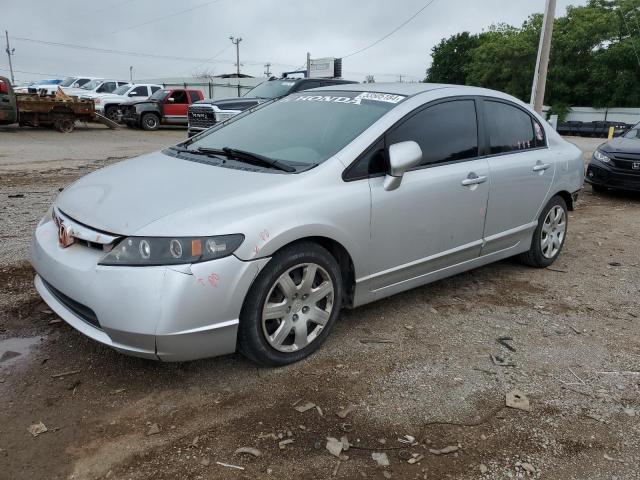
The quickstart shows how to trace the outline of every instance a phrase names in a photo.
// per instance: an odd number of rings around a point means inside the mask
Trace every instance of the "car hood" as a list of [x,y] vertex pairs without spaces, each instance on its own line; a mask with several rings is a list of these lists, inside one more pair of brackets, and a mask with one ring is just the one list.
[[[286,175],[261,171],[238,170],[190,161],[156,152],[112,165],[85,176],[63,190],[56,200],[56,206],[71,218],[92,228],[119,235],[211,235],[225,233],[224,227],[244,218],[262,208],[269,208],[263,200],[269,190],[276,190],[285,183],[292,182],[297,175]],[[155,222],[155,227],[143,229]]]
[[216,100],[202,100],[194,103],[194,105],[214,105],[218,107],[223,110],[227,108],[227,105],[242,106],[246,107],[254,105],[257,99],[261,103],[269,100],[267,99],[246,97],[242,97],[240,98],[235,98]]
[[640,154],[640,139],[634,139],[619,137],[617,137],[603,144],[599,147],[602,151],[606,152],[615,153],[635,153]]

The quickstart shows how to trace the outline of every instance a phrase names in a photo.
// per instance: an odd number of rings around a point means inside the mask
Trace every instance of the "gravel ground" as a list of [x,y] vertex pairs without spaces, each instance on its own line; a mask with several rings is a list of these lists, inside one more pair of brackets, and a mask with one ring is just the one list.
[[[79,130],[67,136],[44,130],[0,130],[0,187],[2,219],[0,339],[0,478],[14,479],[174,479],[415,478],[498,479],[519,478],[574,479],[637,479],[640,456],[640,303],[640,269],[637,249],[640,236],[640,194],[594,194],[587,185],[571,217],[567,242],[559,260],[550,269],[534,270],[507,260],[346,312],[319,353],[298,364],[280,369],[257,368],[238,355],[181,364],[164,364],[123,356],[79,334],[58,319],[38,299],[32,286],[33,273],[26,259],[29,234],[59,188],[94,169],[127,156],[157,149],[184,138],[184,131]],[[346,437],[351,446],[340,460],[325,450],[326,437]],[[530,403],[530,411],[505,407],[505,395],[517,388]],[[571,139],[582,148],[587,159],[599,140]],[[34,437],[27,428],[41,421],[49,431]],[[241,446],[260,449],[260,457],[234,452]],[[381,467],[371,455],[385,453],[390,465]],[[512,337],[513,352],[496,341],[502,336]],[[294,409],[307,401],[320,407],[301,412]],[[494,365],[490,356],[499,356],[512,366]],[[336,413],[349,405],[354,409],[342,419]],[[415,438],[414,445],[398,442],[405,434]],[[447,446],[451,452],[435,454]]]

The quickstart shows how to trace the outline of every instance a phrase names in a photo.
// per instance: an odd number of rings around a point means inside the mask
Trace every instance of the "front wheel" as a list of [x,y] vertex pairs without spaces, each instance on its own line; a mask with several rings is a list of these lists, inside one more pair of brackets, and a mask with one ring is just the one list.
[[566,237],[568,222],[568,212],[565,200],[559,196],[554,196],[549,202],[543,210],[538,220],[538,224],[534,232],[530,248],[528,251],[520,255],[520,260],[527,265],[539,268],[544,268],[550,266],[558,257],[563,247]]
[[144,113],[141,119],[141,124],[143,129],[149,131],[154,131],[159,129],[160,121],[157,115],[152,113]]
[[240,352],[256,363],[272,366],[280,366],[296,362],[316,351],[326,338],[339,313],[343,292],[340,269],[334,257],[323,247],[311,242],[302,242],[285,248],[276,254],[259,274],[246,297],[241,313],[238,337]]

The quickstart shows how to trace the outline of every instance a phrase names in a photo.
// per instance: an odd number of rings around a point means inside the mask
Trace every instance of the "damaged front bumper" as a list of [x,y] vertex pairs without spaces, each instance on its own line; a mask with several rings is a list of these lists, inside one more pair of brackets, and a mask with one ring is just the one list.
[[118,267],[97,265],[104,254],[102,250],[78,242],[64,249],[58,243],[56,226],[53,221],[45,219],[36,229],[31,244],[31,261],[36,271],[35,286],[44,301],[65,321],[84,334],[123,353],[146,358],[167,361],[185,361],[231,353],[235,351],[239,316],[243,301],[255,277],[269,259],[262,259],[246,262],[232,256],[208,262],[180,266]]

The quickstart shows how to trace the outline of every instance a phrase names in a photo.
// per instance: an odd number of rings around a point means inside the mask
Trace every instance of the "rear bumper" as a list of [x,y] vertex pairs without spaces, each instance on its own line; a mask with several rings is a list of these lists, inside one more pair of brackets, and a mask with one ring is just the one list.
[[636,174],[624,173],[614,170],[606,165],[600,163],[592,162],[587,167],[585,178],[585,182],[598,186],[615,189],[634,191],[640,191],[640,171]]
[[83,334],[123,353],[146,358],[167,361],[185,361],[231,353],[235,352],[237,329],[242,303],[255,277],[269,259],[244,262],[233,256],[209,262],[172,267],[111,267],[97,265],[104,252],[81,244],[74,244],[67,248],[60,247],[57,242],[57,229],[53,221],[43,221],[37,228],[32,240],[31,261],[36,271],[35,286],[44,301],[64,320]]

